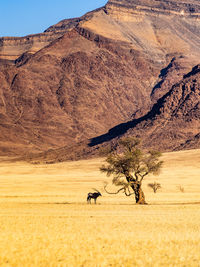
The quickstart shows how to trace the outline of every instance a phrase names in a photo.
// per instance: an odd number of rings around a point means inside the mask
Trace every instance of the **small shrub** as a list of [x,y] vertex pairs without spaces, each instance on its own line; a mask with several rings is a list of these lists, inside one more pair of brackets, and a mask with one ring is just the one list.
[[153,188],[151,189],[155,192],[153,193],[156,193],[158,189],[161,189],[161,184],[156,182],[152,183],[150,183],[149,182],[148,187]]

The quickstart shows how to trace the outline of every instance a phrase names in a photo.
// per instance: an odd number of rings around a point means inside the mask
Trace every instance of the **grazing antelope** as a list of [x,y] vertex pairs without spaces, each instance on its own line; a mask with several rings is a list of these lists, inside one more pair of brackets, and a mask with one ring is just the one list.
[[95,205],[96,203],[96,199],[100,196],[102,196],[100,192],[96,189],[93,189],[97,192],[92,193],[88,193],[87,200],[87,202],[91,204],[91,200],[93,197]]

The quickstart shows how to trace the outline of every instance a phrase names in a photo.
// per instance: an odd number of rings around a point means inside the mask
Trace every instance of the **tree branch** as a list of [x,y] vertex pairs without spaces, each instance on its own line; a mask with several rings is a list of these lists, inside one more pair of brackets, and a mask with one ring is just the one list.
[[120,188],[117,192],[108,192],[106,188],[108,186],[106,185],[105,184],[104,189],[106,192],[106,193],[111,194],[117,194],[121,191],[126,189],[124,187]]
[[149,174],[149,172],[146,172],[146,173],[142,175],[143,174],[139,174],[141,178],[139,182],[141,183],[145,176]]
[[[125,191],[124,192],[126,196],[130,196],[136,193],[133,192],[133,193],[130,192],[129,187],[129,186],[123,190]],[[126,189],[128,190],[128,194],[127,195]]]
[[[130,196],[136,193],[133,192],[133,193],[130,192],[129,185],[127,185],[121,188],[116,192],[108,192],[106,188],[108,186],[106,185],[105,184],[104,189],[106,192],[106,193],[111,194],[117,194],[121,191],[123,191],[123,192],[126,196]],[[128,194],[127,192],[128,190]]]

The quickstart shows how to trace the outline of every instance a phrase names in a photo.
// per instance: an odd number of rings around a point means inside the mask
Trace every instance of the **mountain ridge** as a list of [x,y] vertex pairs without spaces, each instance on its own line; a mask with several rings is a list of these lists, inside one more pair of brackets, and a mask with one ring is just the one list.
[[156,12],[165,14],[169,14],[169,13],[182,16],[185,15],[189,15],[195,17],[199,17],[200,13],[200,6],[199,1],[187,0],[183,1],[179,0],[173,1],[169,1],[165,0],[163,1],[137,0],[127,1],[129,0],[109,0],[106,6],[108,10],[113,8],[125,8],[130,10],[128,11],[137,11],[142,12],[140,11],[151,12]]

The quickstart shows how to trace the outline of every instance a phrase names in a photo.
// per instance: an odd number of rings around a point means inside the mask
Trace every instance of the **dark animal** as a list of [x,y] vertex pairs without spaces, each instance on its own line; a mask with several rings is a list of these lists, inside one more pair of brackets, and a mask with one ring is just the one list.
[[102,196],[100,192],[98,190],[94,189],[96,192],[92,193],[88,193],[87,200],[87,202],[91,204],[91,199],[94,199],[94,203],[96,204],[96,199],[100,196]]

